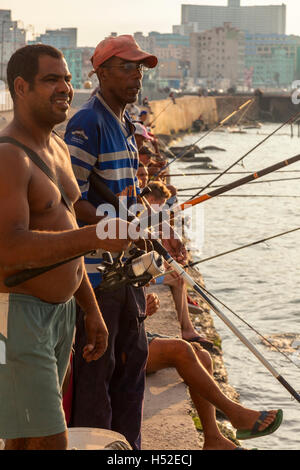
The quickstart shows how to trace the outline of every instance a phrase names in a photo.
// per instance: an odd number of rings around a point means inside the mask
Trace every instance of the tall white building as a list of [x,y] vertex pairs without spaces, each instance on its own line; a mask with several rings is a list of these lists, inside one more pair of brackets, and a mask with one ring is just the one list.
[[252,33],[268,33],[285,34],[286,30],[286,4],[274,5],[240,6],[240,0],[228,0],[227,6],[193,5],[183,4],[181,12],[181,25],[173,26],[173,31],[180,34],[189,34],[192,32],[199,32],[216,27],[221,27],[225,22],[230,22],[233,27]]
[[24,28],[18,28],[18,22],[11,19],[11,10],[0,10],[0,79],[5,80],[6,76],[6,69],[9,59],[15,50],[25,45],[26,41],[26,32]]

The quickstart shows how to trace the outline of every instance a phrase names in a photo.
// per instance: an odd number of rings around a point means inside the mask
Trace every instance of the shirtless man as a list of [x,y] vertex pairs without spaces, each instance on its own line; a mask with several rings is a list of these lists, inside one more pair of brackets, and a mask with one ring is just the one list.
[[[83,355],[87,362],[96,360],[105,352],[107,345],[107,330],[86,273],[82,256],[35,278],[14,287],[7,287],[4,282],[7,277],[24,269],[48,266],[98,248],[110,251],[122,251],[128,244],[126,240],[98,240],[96,233],[96,224],[78,228],[74,215],[64,202],[57,186],[31,160],[23,149],[11,143],[0,143],[0,355],[0,437],[6,440],[6,449],[67,449],[66,425],[61,403],[61,387],[68,364],[74,332],[75,316],[75,299],[85,312],[87,343],[83,350]],[[70,72],[60,51],[46,45],[32,45],[20,49],[14,53],[9,62],[7,72],[9,88],[14,102],[14,119],[1,133],[1,137],[8,136],[31,148],[50,168],[72,203],[76,203],[81,194],[74,176],[67,147],[63,141],[52,132],[53,126],[65,120],[73,95]]]

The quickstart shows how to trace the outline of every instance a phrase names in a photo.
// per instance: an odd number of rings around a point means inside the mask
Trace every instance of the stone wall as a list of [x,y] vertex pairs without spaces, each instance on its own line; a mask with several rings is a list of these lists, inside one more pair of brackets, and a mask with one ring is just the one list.
[[153,132],[156,134],[170,134],[190,129],[194,121],[198,119],[201,115],[204,122],[212,125],[218,121],[218,115],[215,97],[208,97],[186,96],[184,97],[176,98],[174,105],[170,98],[163,100],[155,101],[151,101],[151,108],[154,114],[150,117],[150,121],[155,119]]
[[[154,127],[153,131],[157,134],[171,134],[191,129],[193,122],[200,117],[208,127],[212,127],[236,110],[244,103],[254,97],[246,96],[210,96],[206,97],[190,96],[176,98],[175,105],[170,99],[155,101],[151,101],[151,109],[153,114],[150,118],[150,122],[154,120]],[[259,111],[258,100],[256,99],[248,108],[246,114],[242,109],[239,114],[236,114],[228,124],[235,124],[238,120],[242,115],[244,120],[256,121],[259,117]]]

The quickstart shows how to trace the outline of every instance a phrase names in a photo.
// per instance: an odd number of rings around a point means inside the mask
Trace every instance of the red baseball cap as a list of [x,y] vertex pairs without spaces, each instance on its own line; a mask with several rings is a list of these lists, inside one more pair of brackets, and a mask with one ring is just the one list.
[[157,57],[146,52],[142,50],[131,35],[120,35],[122,36],[110,37],[105,39],[98,44],[95,49],[93,56],[91,57],[91,61],[95,71],[103,63],[110,58],[114,56],[130,61],[140,61],[144,63],[148,68],[153,68],[157,65],[158,61]]

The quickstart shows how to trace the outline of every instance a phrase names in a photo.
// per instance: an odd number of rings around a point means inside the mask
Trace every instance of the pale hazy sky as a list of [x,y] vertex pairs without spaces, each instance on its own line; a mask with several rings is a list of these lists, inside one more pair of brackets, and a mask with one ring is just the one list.
[[[112,31],[122,34],[131,34],[137,31],[147,33],[151,31],[166,32],[172,32],[172,25],[181,23],[181,4],[214,5],[227,5],[227,0],[91,0],[11,0],[1,0],[0,8],[12,10],[12,20],[21,20],[26,28],[33,24],[35,34],[41,33],[48,29],[54,29],[64,27],[78,27],[78,46],[94,46]],[[283,3],[287,4],[287,34],[300,34],[299,18],[300,14],[300,0],[241,0],[241,5],[279,5]]]

